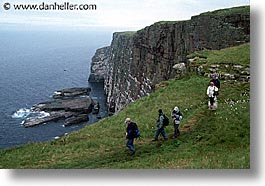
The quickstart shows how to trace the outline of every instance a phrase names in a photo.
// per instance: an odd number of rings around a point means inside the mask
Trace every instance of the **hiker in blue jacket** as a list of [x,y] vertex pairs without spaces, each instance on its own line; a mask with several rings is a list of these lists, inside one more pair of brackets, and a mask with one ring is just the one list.
[[164,115],[162,109],[160,109],[158,110],[159,114],[157,122],[157,128],[154,139],[151,141],[158,141],[158,138],[160,134],[163,136],[164,140],[167,140],[168,139],[163,125]]
[[129,155],[133,155],[135,154],[134,139],[135,137],[134,132],[135,128],[135,124],[133,121],[132,123],[130,118],[126,118],[125,121],[126,125],[127,123],[126,132],[126,138],[127,140],[126,145],[129,149],[130,151]]

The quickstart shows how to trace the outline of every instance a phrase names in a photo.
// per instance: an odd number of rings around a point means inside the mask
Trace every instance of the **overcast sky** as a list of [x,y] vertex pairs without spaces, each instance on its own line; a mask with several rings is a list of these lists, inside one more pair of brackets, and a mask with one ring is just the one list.
[[[57,29],[81,29],[104,28],[117,28],[131,30],[137,30],[154,23],[155,22],[165,20],[185,20],[190,19],[191,16],[200,14],[200,13],[208,11],[236,6],[246,5],[250,4],[249,0],[67,0],[5,0],[0,2],[0,24],[1,28],[14,28],[18,29],[23,28],[34,29],[38,28]],[[46,4],[54,4],[54,2],[61,4],[68,2],[74,4],[96,4],[98,10],[82,11],[81,10],[75,11],[46,11],[14,10],[13,5],[26,4],[41,4],[43,1]],[[6,2],[10,3],[10,10],[5,10],[3,6]]]

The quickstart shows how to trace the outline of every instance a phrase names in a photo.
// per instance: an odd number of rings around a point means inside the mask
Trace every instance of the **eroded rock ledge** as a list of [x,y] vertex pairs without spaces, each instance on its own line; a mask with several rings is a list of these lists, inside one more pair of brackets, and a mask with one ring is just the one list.
[[88,114],[94,111],[94,107],[98,110],[98,103],[89,97],[90,88],[68,88],[70,89],[65,89],[57,91],[53,96],[54,100],[40,103],[32,107],[32,112],[44,112],[48,113],[42,117],[38,117],[28,118],[23,122],[24,127],[31,127],[42,124],[50,122],[55,122],[61,120],[65,120],[65,126],[81,123],[89,120]]

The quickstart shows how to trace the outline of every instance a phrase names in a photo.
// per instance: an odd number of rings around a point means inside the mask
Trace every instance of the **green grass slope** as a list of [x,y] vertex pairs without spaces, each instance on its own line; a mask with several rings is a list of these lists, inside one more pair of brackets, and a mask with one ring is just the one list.
[[250,44],[248,43],[237,46],[218,50],[204,50],[193,53],[187,56],[189,58],[194,58],[198,57],[198,60],[196,60],[196,63],[205,64],[205,63],[209,65],[213,63],[216,64],[227,63],[246,66],[249,66],[250,56]]
[[240,6],[238,7],[228,8],[216,10],[215,11],[211,11],[200,14],[202,15],[213,15],[226,16],[230,16],[236,14],[246,15],[250,15],[250,6]]
[[[207,103],[206,89],[210,80],[202,76],[188,74],[179,80],[173,80],[162,82],[157,86],[157,90],[149,96],[141,99],[129,105],[122,111],[118,114],[111,117],[106,118],[95,124],[84,128],[59,139],[50,142],[30,144],[20,147],[0,151],[0,168],[58,168],[117,169],[243,169],[250,169],[250,84],[241,82],[230,81],[221,81],[221,90],[218,99],[219,106],[217,111],[208,110]],[[169,115],[176,104],[180,109],[184,116],[180,126],[181,135],[176,139],[170,139],[167,141],[160,140],[156,142],[152,142],[153,137],[156,129],[156,121],[158,114],[158,109],[162,108],[165,114]],[[142,137],[135,141],[136,153],[134,156],[127,156],[128,150],[125,146],[125,126],[124,121],[126,117],[129,117],[138,124],[141,131]],[[173,134],[173,123],[165,129],[170,138]]]

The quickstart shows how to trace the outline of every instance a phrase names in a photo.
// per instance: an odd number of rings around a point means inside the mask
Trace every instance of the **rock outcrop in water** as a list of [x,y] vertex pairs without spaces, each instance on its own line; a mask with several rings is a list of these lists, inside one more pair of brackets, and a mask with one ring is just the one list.
[[110,112],[117,112],[123,109],[127,104],[147,95],[155,89],[155,85],[160,82],[172,78],[176,77],[176,71],[173,67],[177,64],[181,63],[188,64],[187,55],[196,51],[206,49],[213,50],[217,50],[246,43],[250,41],[250,6],[244,6],[204,13],[197,16],[193,16],[190,20],[184,21],[167,22],[165,21],[156,23],[136,32],[128,32],[114,33],[111,46],[104,49],[100,49],[96,52],[91,68],[92,73],[89,78],[90,81],[99,80],[104,80],[105,91],[107,95],[107,102]]
[[59,99],[57,98],[61,99],[70,98],[84,95],[88,95],[89,93],[90,91],[91,93],[91,88],[66,88],[68,89],[63,89],[55,92],[55,94],[53,96],[54,99]]
[[42,124],[50,122],[55,122],[59,120],[65,120],[65,126],[68,126],[82,122],[89,121],[88,113],[90,113],[93,111],[94,105],[98,106],[98,103],[91,99],[88,95],[91,89],[87,88],[71,88],[69,89],[64,89],[56,92],[56,93],[53,97],[56,99],[54,100],[40,103],[32,107],[32,111],[37,112],[44,112],[48,113],[43,117],[35,117],[26,119],[23,123],[24,127],[31,127]]

